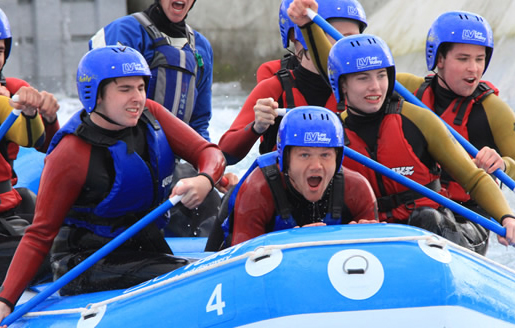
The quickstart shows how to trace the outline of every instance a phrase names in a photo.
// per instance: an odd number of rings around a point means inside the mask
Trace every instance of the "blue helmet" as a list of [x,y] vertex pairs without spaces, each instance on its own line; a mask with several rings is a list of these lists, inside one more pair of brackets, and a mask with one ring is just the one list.
[[[328,21],[332,19],[339,18],[354,20],[359,24],[360,34],[364,31],[367,26],[367,24],[365,12],[361,4],[356,0],[323,0],[318,2],[318,14],[323,18]],[[304,49],[308,49],[301,32],[300,28],[295,25],[295,38],[303,45]]]
[[450,11],[439,16],[433,23],[429,30],[426,42],[426,57],[427,67],[430,71],[435,69],[439,48],[444,42],[453,43],[457,43],[472,44],[486,47],[485,72],[487,68],[492,55],[494,45],[492,29],[486,20],[479,15],[473,13],[462,11]]
[[341,39],[334,44],[329,53],[328,60],[328,75],[331,87],[338,103],[343,99],[340,88],[340,80],[342,75],[384,68],[388,69],[387,70],[389,82],[387,96],[392,95],[395,81],[395,66],[393,57],[389,48],[385,42],[377,36],[365,34],[354,35]]
[[332,147],[337,148],[336,174],[340,169],[343,159],[344,135],[342,124],[336,114],[325,108],[317,106],[300,106],[288,111],[286,115],[282,118],[277,135],[277,149],[279,156],[279,163],[281,171],[286,171],[285,162],[285,149],[290,146],[313,147]]
[[5,56],[4,61],[5,59],[6,61],[9,56],[11,48],[12,42],[12,36],[9,22],[7,17],[2,9],[0,9],[0,40],[5,40]]
[[144,57],[137,51],[130,47],[118,46],[105,46],[107,47],[97,48],[91,50],[85,54],[79,63],[76,78],[79,98],[86,110],[89,112],[95,110],[99,84],[105,79],[132,76],[144,76],[146,83],[151,75],[149,67]]
[[290,30],[294,28],[295,24],[292,22],[287,13],[287,10],[289,6],[293,1],[294,0],[283,0],[280,7],[279,14],[279,27],[281,35],[283,46],[284,48],[288,48],[289,44],[289,36]]

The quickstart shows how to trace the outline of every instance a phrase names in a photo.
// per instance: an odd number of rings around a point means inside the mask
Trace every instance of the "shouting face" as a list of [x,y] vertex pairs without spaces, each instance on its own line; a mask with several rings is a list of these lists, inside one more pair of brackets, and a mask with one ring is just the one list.
[[289,153],[289,159],[288,174],[293,187],[309,201],[315,202],[321,199],[326,189],[335,173],[336,167],[336,151],[334,148],[322,147],[292,147]]
[[182,21],[188,13],[192,6],[195,0],[160,0],[161,7],[163,8],[164,12],[169,20],[174,23],[177,23]]

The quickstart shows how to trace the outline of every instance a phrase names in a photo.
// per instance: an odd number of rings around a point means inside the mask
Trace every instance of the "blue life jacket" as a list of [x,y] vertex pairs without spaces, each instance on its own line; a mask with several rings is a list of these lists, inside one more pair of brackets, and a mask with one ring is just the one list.
[[150,79],[147,93],[147,97],[161,104],[165,107],[177,117],[188,124],[191,118],[197,96],[196,81],[202,79],[197,77],[198,67],[203,73],[203,62],[202,58],[195,49],[195,38],[193,30],[186,24],[187,38],[173,38],[159,31],[146,14],[142,12],[132,14],[145,29],[153,41],[153,47],[155,51],[154,56],[151,63],[149,63],[152,75]]
[[[174,155],[169,145],[165,135],[157,121],[148,110],[144,110],[141,119],[147,127],[146,136],[149,155],[149,163],[144,160],[136,153],[128,153],[126,143],[119,140],[108,146],[104,145],[99,146],[106,146],[112,156],[115,174],[113,185],[108,195],[96,206],[89,208],[73,206],[64,224],[73,225],[85,228],[103,237],[113,238],[153,208],[169,197],[171,190],[172,177],[174,170]],[[87,115],[86,111],[80,111],[71,117],[69,121],[57,132],[52,140],[47,153],[50,154],[64,136],[68,134],[74,134],[80,137],[81,133],[82,115]],[[107,224],[105,218],[113,219],[113,225]],[[161,224],[165,224],[164,217]]]
[[[229,245],[232,233],[234,216],[233,212],[237,195],[242,184],[255,168],[259,167],[262,171],[272,192],[276,209],[276,214],[272,231],[277,231],[292,228],[298,225],[291,213],[292,209],[286,195],[286,191],[283,185],[280,172],[277,166],[278,152],[274,151],[260,156],[257,158],[239,182],[232,192],[229,199],[227,216],[221,225],[224,232],[226,245]],[[333,179],[333,187],[329,196],[332,200],[330,209],[321,222],[323,222],[329,225],[341,224],[343,215],[349,211],[343,201],[343,197],[344,183],[343,174],[340,170]]]

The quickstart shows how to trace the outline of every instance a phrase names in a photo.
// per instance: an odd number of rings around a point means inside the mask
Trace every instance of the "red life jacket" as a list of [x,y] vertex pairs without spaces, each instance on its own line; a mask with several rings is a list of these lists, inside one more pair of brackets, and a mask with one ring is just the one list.
[[[439,170],[430,169],[417,157],[412,148],[404,136],[402,128],[402,118],[399,114],[402,107],[402,100],[390,104],[380,125],[377,142],[377,150],[375,154],[370,151],[364,141],[354,132],[345,127],[346,139],[346,145],[354,150],[419,183],[438,192],[442,192],[439,180]],[[373,170],[346,157],[344,161],[344,166],[359,172],[367,178],[371,185],[378,200],[379,218],[382,221],[395,222],[407,220],[415,207],[426,206],[438,208],[439,204],[409,189],[403,185],[380,175]]]
[[[453,100],[445,111],[439,116],[446,122],[465,139],[469,140],[467,125],[469,117],[474,105],[479,104],[490,94],[499,95],[499,90],[493,84],[487,81],[480,81],[478,86],[471,96],[467,97],[460,97]],[[415,93],[416,97],[433,110],[435,99],[434,91],[430,86],[435,75],[430,75],[425,78],[425,82],[417,89]],[[448,192],[447,197],[455,201],[466,202],[471,199],[469,194],[455,181],[449,177],[449,181],[441,180]]]

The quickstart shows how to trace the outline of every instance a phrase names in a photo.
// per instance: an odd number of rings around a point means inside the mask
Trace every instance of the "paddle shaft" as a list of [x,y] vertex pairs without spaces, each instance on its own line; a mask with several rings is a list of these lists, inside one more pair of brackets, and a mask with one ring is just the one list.
[[395,172],[383,165],[345,146],[344,151],[345,156],[356,161],[405,186],[444,206],[470,220],[490,230],[503,237],[506,235],[506,229],[498,224],[496,221],[489,220],[469,209],[456,203],[455,202],[420,184]]
[[[4,137],[7,132],[11,127],[16,120],[18,118],[22,111],[18,109],[13,109],[12,111],[6,119],[0,126],[0,141]],[[18,96],[16,95],[12,98],[15,103],[18,99]]]
[[[441,120],[452,134],[469,154],[474,158],[477,156],[478,150],[466,139],[457,132],[446,122],[410,92],[406,88],[396,81],[393,89],[409,102],[428,110]],[[343,35],[323,18],[308,7],[308,15],[310,19],[323,29],[328,34],[334,39],[338,40],[343,38]],[[512,179],[504,172],[500,169],[498,169],[492,173],[508,187],[512,190],[515,190],[515,181]]]
[[147,225],[162,215],[180,201],[182,195],[176,195],[163,203],[126,230],[112,240],[83,261],[62,276],[48,287],[27,302],[18,307],[0,323],[0,325],[9,325],[25,314],[38,304],[67,284],[115,249],[137,233]]

